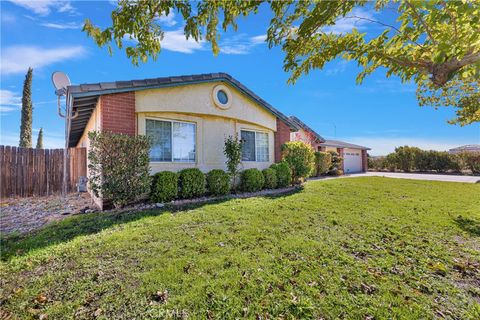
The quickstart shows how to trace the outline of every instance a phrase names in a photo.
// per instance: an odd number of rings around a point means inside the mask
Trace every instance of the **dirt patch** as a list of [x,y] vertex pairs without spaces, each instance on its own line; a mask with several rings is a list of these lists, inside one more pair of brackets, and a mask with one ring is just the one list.
[[[100,210],[96,206],[88,193],[77,193],[68,195],[66,199],[61,196],[54,196],[30,198],[11,199],[1,202],[0,233],[5,234],[17,233],[24,234],[41,228],[47,224],[52,222],[61,220],[71,215],[94,212]],[[208,196],[192,199],[183,199],[177,200],[167,203],[154,203],[142,202],[119,209],[104,210],[103,213],[116,213],[164,208],[165,207],[179,210],[186,206],[200,204],[214,201],[225,200],[236,198],[246,198],[260,196],[276,196],[293,192],[301,187],[286,187],[288,188],[264,190],[256,192],[246,193],[232,194],[224,196]]]
[[39,197],[12,199],[3,200],[0,204],[1,215],[0,218],[0,233],[5,234],[9,234],[14,232],[22,234],[39,228],[53,221],[57,221],[74,214],[90,212],[97,209],[88,193],[73,193],[64,198],[59,195],[55,195],[44,197]]

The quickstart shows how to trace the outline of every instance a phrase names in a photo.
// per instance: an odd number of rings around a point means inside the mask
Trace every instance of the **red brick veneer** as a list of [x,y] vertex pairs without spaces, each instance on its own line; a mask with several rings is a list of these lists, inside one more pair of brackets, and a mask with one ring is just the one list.
[[135,135],[136,133],[135,97],[135,92],[127,92],[125,93],[120,93],[104,95],[100,97],[101,111],[101,125],[102,131],[106,131],[119,134]]
[[279,162],[282,158],[281,153],[281,146],[285,143],[290,141],[290,127],[284,122],[278,118],[277,117],[276,122],[277,130],[274,135],[274,144],[275,150],[274,151],[275,158],[275,162]]

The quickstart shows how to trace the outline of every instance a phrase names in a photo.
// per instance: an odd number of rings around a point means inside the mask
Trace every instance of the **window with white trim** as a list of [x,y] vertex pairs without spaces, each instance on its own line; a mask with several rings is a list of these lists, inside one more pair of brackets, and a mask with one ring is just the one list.
[[245,130],[241,130],[242,150],[242,161],[246,161],[269,162],[269,148],[268,133],[263,132],[249,131]]
[[184,122],[161,120],[146,119],[146,135],[152,139],[152,146],[150,150],[150,161],[159,162],[195,162],[196,152],[196,124],[192,123]]

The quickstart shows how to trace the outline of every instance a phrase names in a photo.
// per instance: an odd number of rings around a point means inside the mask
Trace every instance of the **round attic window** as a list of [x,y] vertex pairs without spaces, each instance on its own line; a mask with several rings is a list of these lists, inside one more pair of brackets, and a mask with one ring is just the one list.
[[212,94],[213,100],[216,106],[222,109],[229,109],[231,106],[232,96],[230,90],[224,85],[218,85],[214,87]]
[[217,99],[218,99],[220,103],[224,105],[228,103],[228,97],[225,91],[223,90],[219,90],[217,93]]

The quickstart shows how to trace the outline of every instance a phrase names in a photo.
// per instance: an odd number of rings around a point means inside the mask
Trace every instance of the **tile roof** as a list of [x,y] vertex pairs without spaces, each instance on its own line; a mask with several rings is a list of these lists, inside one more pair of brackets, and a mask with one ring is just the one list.
[[[299,130],[298,125],[294,123],[286,116],[230,75],[226,73],[210,73],[203,74],[176,76],[124,81],[106,82],[72,85],[67,88],[67,97],[72,99],[74,108],[85,111],[82,118],[72,120],[72,125],[75,129],[75,132],[71,132],[69,136],[69,142],[70,146],[75,146],[78,142],[88,121],[88,119],[95,106],[96,100],[100,95],[124,92],[151,89],[208,82],[225,82],[235,87],[241,92],[249,97],[283,121],[293,130]],[[92,104],[88,105],[84,101],[89,98]],[[82,101],[81,108],[78,101]]]
[[363,146],[353,144],[337,140],[324,140],[326,141],[320,144],[321,146],[330,147],[347,148],[358,149],[371,150],[370,148]]

